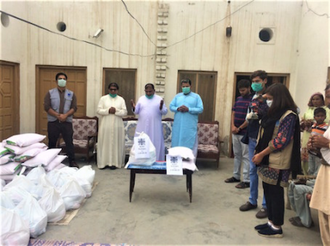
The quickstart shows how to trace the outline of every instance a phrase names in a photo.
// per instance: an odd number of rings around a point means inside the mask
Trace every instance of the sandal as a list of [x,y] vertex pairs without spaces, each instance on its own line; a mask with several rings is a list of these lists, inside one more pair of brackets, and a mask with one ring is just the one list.
[[300,217],[298,215],[297,217],[293,217],[289,218],[290,223],[291,222],[297,219],[298,218]]
[[296,217],[291,221],[290,221],[292,225],[299,227],[304,227],[304,226],[301,221],[299,217],[298,218]]
[[236,188],[240,189],[249,188],[250,187],[250,183],[246,182],[241,182],[235,186]]
[[233,177],[227,179],[226,178],[225,183],[229,183],[240,182],[240,180]]

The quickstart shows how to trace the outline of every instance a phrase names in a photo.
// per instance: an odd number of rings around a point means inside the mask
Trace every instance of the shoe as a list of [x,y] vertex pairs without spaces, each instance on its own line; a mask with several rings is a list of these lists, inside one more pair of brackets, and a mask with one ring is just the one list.
[[71,161],[69,165],[70,167],[74,167],[79,169],[79,167],[75,161]]
[[258,219],[267,218],[268,216],[267,209],[266,208],[262,208],[257,212],[256,216]]
[[241,182],[235,186],[236,188],[240,189],[249,188],[250,187],[250,183],[248,182]]
[[258,235],[265,237],[272,238],[281,238],[283,237],[283,233],[282,229],[276,230],[274,230],[271,226],[265,229],[261,230],[258,231]]
[[265,229],[271,226],[268,224],[268,222],[264,224],[260,224],[254,227],[254,229],[258,231],[261,230]]
[[114,170],[118,168],[115,166],[112,166],[108,167],[112,170]]
[[240,180],[233,177],[227,179],[226,178],[225,183],[231,183],[240,182]]
[[240,209],[239,207],[240,211],[248,211],[252,209],[256,209],[257,207],[257,205],[255,205],[251,204],[249,201],[247,202],[241,206],[240,205]]

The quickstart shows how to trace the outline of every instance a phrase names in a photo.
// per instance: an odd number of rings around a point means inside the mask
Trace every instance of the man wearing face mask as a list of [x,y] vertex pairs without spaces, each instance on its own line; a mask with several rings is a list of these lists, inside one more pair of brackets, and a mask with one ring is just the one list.
[[47,113],[48,125],[48,130],[49,148],[56,148],[56,144],[60,134],[62,134],[64,140],[66,145],[67,154],[69,159],[69,166],[80,168],[75,161],[75,158],[73,142],[73,134],[72,121],[73,115],[77,109],[77,100],[75,94],[71,91],[66,88],[67,75],[61,72],[55,75],[57,87],[49,90],[44,99],[44,109]]
[[[250,194],[249,201],[239,207],[240,211],[246,211],[257,208],[258,190],[258,181],[257,168],[252,159],[253,158],[258,136],[260,120],[263,116],[267,114],[268,108],[272,101],[266,101],[263,95],[266,88],[267,78],[267,73],[262,70],[256,70],[251,76],[252,85],[251,86],[255,93],[249,105],[247,114],[246,119],[248,122],[247,131],[246,135],[248,140],[249,155],[250,165]],[[255,216],[258,218],[267,218],[267,211],[265,198],[263,198],[262,207]]]
[[175,113],[174,117],[174,121],[172,131],[172,147],[183,146],[192,149],[195,157],[197,157],[198,137],[197,133],[198,115],[203,112],[203,103],[201,97],[197,94],[191,91],[191,79],[182,79],[181,82],[182,93],[177,94],[174,98],[170,104],[170,110]]
[[145,85],[145,95],[140,97],[136,105],[132,99],[131,104],[133,112],[139,115],[138,121],[136,129],[135,134],[143,132],[147,134],[152,142],[156,149],[156,155],[157,161],[165,161],[165,152],[163,132],[162,125],[162,116],[167,114],[168,111],[165,104],[163,99],[159,96],[155,94],[154,84],[149,83]]

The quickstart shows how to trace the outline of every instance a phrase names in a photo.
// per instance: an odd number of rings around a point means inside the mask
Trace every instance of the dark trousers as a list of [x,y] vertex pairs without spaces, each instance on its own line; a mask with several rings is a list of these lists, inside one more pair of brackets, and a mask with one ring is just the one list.
[[49,148],[56,148],[57,146],[57,142],[60,134],[61,132],[64,141],[66,145],[66,149],[69,160],[70,163],[75,160],[74,152],[73,137],[73,132],[72,123],[70,122],[66,122],[60,123],[59,121],[55,121],[53,122],[48,122],[48,130]]
[[268,219],[273,222],[274,225],[279,226],[283,225],[284,223],[284,191],[283,187],[280,186],[279,183],[276,185],[271,185],[264,182],[263,183],[264,194],[266,201],[267,211],[268,215]]

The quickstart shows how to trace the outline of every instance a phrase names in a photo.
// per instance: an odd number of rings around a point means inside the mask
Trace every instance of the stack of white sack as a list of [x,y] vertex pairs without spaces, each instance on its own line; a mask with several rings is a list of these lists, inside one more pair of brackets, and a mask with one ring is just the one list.
[[40,142],[47,136],[34,133],[26,133],[22,134],[14,135],[7,139],[3,140],[0,146],[0,178],[8,182],[12,180],[20,171],[22,167],[22,163],[28,160],[33,158],[39,154],[47,149],[47,146]]
[[67,210],[79,208],[85,197],[90,197],[92,192],[91,189],[93,181],[94,183],[95,172],[90,166],[85,166],[80,169],[66,167],[61,169],[55,169],[47,173],[42,165],[40,165],[31,169],[27,176],[21,175],[17,176],[10,182],[2,187],[3,192],[0,192],[1,204],[2,209],[1,220],[7,220],[8,224],[2,224],[1,235],[1,243],[4,245],[18,245],[22,244],[26,245],[26,243],[21,243],[25,240],[26,226],[28,224],[29,237],[37,237],[46,231],[47,222],[57,222],[64,218]]
[[169,148],[168,151],[168,155],[171,156],[180,156],[182,159],[182,168],[194,171],[198,170],[195,164],[195,161],[196,159],[194,155],[192,150],[186,147],[182,147],[178,147]]

